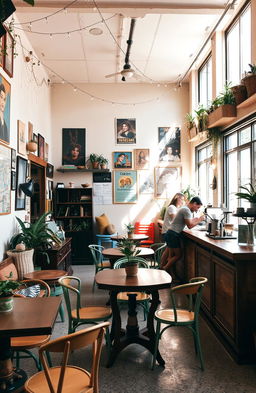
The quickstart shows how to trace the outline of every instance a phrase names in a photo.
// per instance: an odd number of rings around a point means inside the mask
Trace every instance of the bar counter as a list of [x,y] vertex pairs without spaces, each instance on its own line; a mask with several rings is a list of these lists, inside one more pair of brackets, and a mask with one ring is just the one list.
[[204,290],[202,300],[202,314],[211,328],[233,358],[237,362],[242,364],[247,363],[252,363],[256,361],[256,356],[254,338],[256,335],[256,246],[240,246],[236,239],[227,239],[217,240],[207,237],[205,231],[189,230],[183,231],[184,247],[184,256],[183,275],[185,281],[196,276],[204,276],[208,278],[208,282]]

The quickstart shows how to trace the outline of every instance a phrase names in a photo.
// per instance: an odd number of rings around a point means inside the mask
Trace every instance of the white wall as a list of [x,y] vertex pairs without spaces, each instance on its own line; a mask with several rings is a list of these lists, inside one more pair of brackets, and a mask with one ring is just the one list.
[[[44,136],[47,143],[51,146],[51,118],[50,95],[51,91],[47,83],[47,76],[42,66],[34,66],[34,72],[30,63],[25,62],[24,57],[33,49],[22,32],[20,32],[20,37],[17,38],[16,52],[19,54],[14,60],[14,73],[12,79],[0,68],[0,72],[8,81],[11,85],[11,108],[10,141],[10,147],[17,151],[17,120],[20,120],[26,124],[26,133],[28,130],[28,120],[33,124],[35,133],[39,133]],[[8,242],[16,230],[17,226],[16,216],[24,218],[26,210],[14,211],[15,205],[15,191],[11,191],[11,214],[0,216],[0,260],[4,257],[4,253],[7,247]],[[51,151],[50,158],[51,160]]]
[[[143,84],[123,84],[93,84],[77,86],[93,95],[107,100],[120,102],[131,103],[131,105],[122,105],[107,103],[96,99],[92,101],[89,96],[73,89],[67,85],[52,85],[52,92],[52,159],[55,169],[61,166],[62,152],[62,128],[86,128],[86,157],[91,153],[103,154],[110,162],[108,167],[112,169],[112,151],[131,151],[136,148],[150,148],[151,173],[157,165],[158,149],[158,127],[171,126],[181,126],[181,161],[183,177],[182,179],[183,185],[189,184],[189,148],[187,140],[187,132],[184,126],[184,118],[188,110],[188,87],[185,83],[182,88],[176,91],[171,87],[166,88]],[[153,219],[159,211],[164,201],[155,199],[153,195],[144,195],[136,205],[130,204],[117,204],[101,206],[95,206],[94,215],[99,215],[104,212],[108,215],[112,222],[120,233],[125,222],[132,221],[143,216],[149,221]],[[115,118],[136,118],[137,140],[136,145],[115,145]],[[54,172],[54,182],[64,182],[66,187],[71,180],[78,187],[83,183],[88,182],[92,185],[92,177],[90,173],[66,173]],[[132,105],[133,103],[148,101],[148,103]],[[160,96],[159,102],[155,99]]]

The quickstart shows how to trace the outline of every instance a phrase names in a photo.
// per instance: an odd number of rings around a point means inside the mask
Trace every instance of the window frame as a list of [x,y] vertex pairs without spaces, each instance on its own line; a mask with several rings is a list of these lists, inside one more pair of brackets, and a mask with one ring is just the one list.
[[[211,147],[212,150],[212,144],[211,141],[206,141],[201,144],[195,147],[195,157],[196,157],[195,161],[196,179],[196,185],[198,189],[199,190],[200,190],[199,177],[199,165],[205,163],[207,164],[208,163],[210,167],[213,158],[213,154],[212,151],[210,157],[208,157],[201,161],[199,161],[199,154],[200,150],[210,147]],[[211,185],[211,180],[209,176],[209,185]],[[210,188],[212,193],[213,193],[213,189],[211,188]],[[199,194],[201,198],[201,193],[199,193]],[[213,196],[212,194],[212,198],[213,200]]]
[[[200,74],[205,66],[207,66],[207,71],[209,68],[209,61],[213,62],[212,61],[212,52],[209,53],[209,54],[201,65],[198,70],[198,106],[200,103],[200,90],[201,86],[200,79]],[[210,102],[212,101],[212,97],[213,96],[209,97],[209,87],[208,82],[206,86],[207,92],[207,97],[209,102],[207,103],[206,107],[208,107]],[[211,85],[212,83],[212,74],[211,76]],[[211,91],[212,93],[212,88]],[[204,104],[203,105],[205,108]]]

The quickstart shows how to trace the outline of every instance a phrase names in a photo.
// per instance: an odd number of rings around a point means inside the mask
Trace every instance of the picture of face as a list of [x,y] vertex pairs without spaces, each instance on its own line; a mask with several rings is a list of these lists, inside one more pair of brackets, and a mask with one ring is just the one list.
[[66,165],[85,166],[85,129],[63,129],[63,152],[62,165]]
[[181,189],[181,167],[166,167],[164,168],[160,167],[156,167],[155,170],[155,195],[157,198],[161,198],[166,199],[171,197],[176,191]]
[[116,143],[119,144],[135,144],[136,142],[136,120],[134,119],[116,119]]
[[166,163],[171,162],[177,162],[181,160],[180,153],[180,128],[178,127],[159,127],[158,129],[159,151],[159,161],[166,162]]
[[4,77],[0,75],[0,139],[5,142],[8,143],[10,142],[10,99],[11,89],[10,84],[6,81]]
[[127,168],[131,169],[132,167],[132,152],[113,152],[113,167],[116,168]]
[[135,169],[139,169],[137,170],[144,169],[149,169],[149,149],[135,149]]

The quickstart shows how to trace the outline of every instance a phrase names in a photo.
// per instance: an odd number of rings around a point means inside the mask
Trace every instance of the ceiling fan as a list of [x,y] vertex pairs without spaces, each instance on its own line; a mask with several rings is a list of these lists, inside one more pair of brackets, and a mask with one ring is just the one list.
[[135,25],[135,21],[136,21],[133,17],[131,20],[129,35],[129,37],[127,41],[127,48],[125,56],[125,63],[122,70],[119,72],[118,72],[104,76],[107,78],[108,78],[112,77],[116,75],[121,75],[122,77],[122,81],[126,81],[126,78],[135,77],[136,79],[137,75],[135,74],[135,70],[132,69],[130,64],[129,63],[129,59],[132,42],[133,33]]

